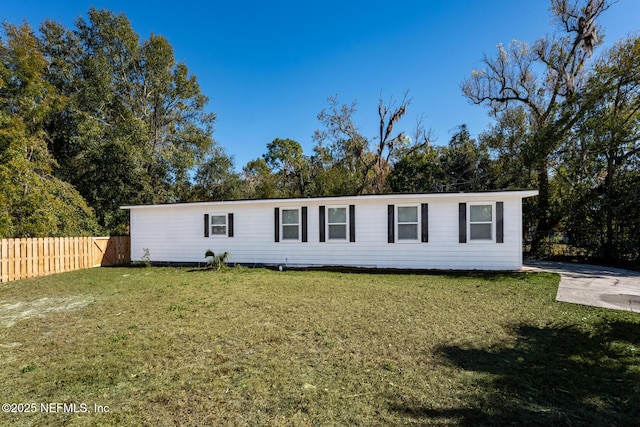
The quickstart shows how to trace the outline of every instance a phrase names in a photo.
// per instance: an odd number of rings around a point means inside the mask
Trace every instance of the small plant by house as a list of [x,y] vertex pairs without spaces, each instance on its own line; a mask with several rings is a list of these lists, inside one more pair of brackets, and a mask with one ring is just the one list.
[[151,261],[150,252],[149,248],[143,248],[143,253],[142,260],[145,267],[151,267]]
[[220,254],[216,255],[212,250],[208,249],[205,254],[205,256],[208,260],[205,268],[209,269],[220,270],[223,268],[230,255],[227,251]]

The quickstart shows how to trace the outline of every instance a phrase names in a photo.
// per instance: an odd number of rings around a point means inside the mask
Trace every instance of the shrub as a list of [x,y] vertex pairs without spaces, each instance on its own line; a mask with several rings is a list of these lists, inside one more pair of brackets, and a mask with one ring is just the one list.
[[222,268],[229,257],[229,252],[224,252],[218,255],[217,255],[210,249],[205,252],[205,257],[209,259],[207,263],[206,268],[218,270]]

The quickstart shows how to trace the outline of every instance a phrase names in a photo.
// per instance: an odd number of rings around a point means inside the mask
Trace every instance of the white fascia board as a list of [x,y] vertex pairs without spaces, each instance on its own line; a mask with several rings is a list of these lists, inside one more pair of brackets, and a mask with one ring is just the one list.
[[366,195],[352,196],[339,196],[296,198],[264,199],[251,199],[220,201],[176,203],[144,205],[129,205],[119,207],[124,210],[141,209],[146,209],[176,207],[215,206],[235,204],[272,204],[299,203],[304,201],[323,202],[331,202],[342,201],[346,204],[348,201],[367,200],[398,200],[422,198],[437,199],[463,199],[467,200],[482,199],[495,199],[505,197],[518,197],[522,199],[539,195],[537,190],[514,190],[510,191],[465,192],[451,193],[423,193],[401,194]]

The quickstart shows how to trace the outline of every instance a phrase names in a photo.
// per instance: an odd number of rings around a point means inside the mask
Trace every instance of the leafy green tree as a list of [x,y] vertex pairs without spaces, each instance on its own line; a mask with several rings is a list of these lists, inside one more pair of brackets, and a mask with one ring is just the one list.
[[216,147],[212,137],[214,115],[205,111],[208,100],[201,92],[196,77],[190,74],[186,66],[175,61],[172,47],[166,39],[152,34],[149,39],[141,41],[124,15],[91,8],[86,18],[76,20],[76,29],[71,31],[52,21],[46,21],[41,27],[43,50],[52,66],[47,76],[50,82],[60,88],[67,99],[66,107],[48,122],[48,132],[52,136],[51,149],[60,166],[59,174],[72,183],[95,209],[101,224],[111,232],[124,232],[128,215],[118,208],[122,204],[171,202],[190,198],[190,172],[208,159]]
[[433,146],[428,146],[413,152],[402,156],[394,163],[392,172],[389,177],[389,183],[391,191],[395,193],[412,193],[433,192],[442,191],[443,172],[440,166],[438,151]]
[[451,139],[448,146],[439,149],[440,166],[444,179],[441,185],[445,191],[476,191],[494,189],[494,184],[489,153],[486,147],[478,144],[475,139],[472,139],[466,125],[462,124]]
[[[368,140],[361,133],[354,121],[353,117],[356,112],[356,101],[349,104],[340,104],[336,96],[328,99],[330,105],[318,114],[318,120],[324,125],[324,129],[316,131],[314,137],[316,144],[314,151],[316,155],[316,164],[322,165],[323,171],[318,176],[329,185],[325,190],[328,194],[335,195],[360,194],[365,193],[372,179],[372,174],[370,160],[371,154]],[[322,175],[330,176],[330,179],[322,179]]]
[[516,107],[506,111],[498,117],[498,121],[479,135],[480,144],[486,147],[492,160],[491,164],[496,189],[519,189],[530,188],[535,181],[535,170],[526,161],[525,149],[529,144],[527,140],[532,134],[525,109],[521,107]]
[[277,179],[275,175],[264,159],[260,158],[248,162],[243,168],[242,177],[244,184],[245,198],[254,199],[260,199],[281,197],[277,185]]
[[28,24],[17,26],[6,23],[2,26],[7,40],[0,45],[0,185],[2,189],[0,197],[0,237],[35,237],[69,235],[84,235],[93,233],[98,229],[93,214],[80,194],[69,184],[55,177],[53,173],[56,164],[47,147],[47,135],[43,127],[46,119],[64,104],[64,99],[43,77],[48,64],[39,47],[38,41]]
[[348,182],[348,178],[345,176],[343,168],[338,166],[335,161],[330,149],[322,144],[322,142],[318,142],[313,149],[313,154],[308,157],[308,163],[310,182],[308,188],[308,192],[310,196],[326,196],[348,194],[353,194],[353,182]]
[[267,152],[263,157],[265,161],[275,176],[281,197],[302,197],[309,196],[310,174],[309,166],[307,157],[303,153],[303,149],[299,143],[290,139],[282,139],[276,138],[267,145]]
[[[560,37],[546,37],[538,40],[533,46],[521,41],[513,41],[506,47],[498,45],[498,55],[494,58],[484,56],[485,69],[474,72],[462,85],[463,92],[474,103],[487,105],[492,115],[499,119],[502,115],[515,108],[522,108],[526,113],[531,133],[523,142],[524,165],[536,171],[536,185],[539,189],[537,219],[538,242],[541,237],[547,235],[558,218],[551,218],[551,202],[550,171],[556,151],[576,121],[581,115],[579,111],[561,107],[565,101],[570,100],[580,92],[584,79],[586,65],[601,37],[596,21],[609,6],[608,0],[571,1],[567,0],[551,0],[551,10],[556,24],[560,31]],[[541,77],[535,72],[540,68],[545,72]]]
[[[638,259],[640,255],[639,247],[640,211],[637,202],[640,198],[640,188],[636,184],[640,178],[640,37],[622,39],[598,59],[586,84],[584,92],[578,100],[586,114],[577,122],[575,129],[576,135],[565,143],[564,159],[567,165],[558,176],[571,184],[572,193],[568,199],[574,202],[568,211],[567,226],[575,242],[600,257],[612,259]],[[591,227],[582,227],[587,223]]]
[[216,149],[206,160],[198,166],[194,179],[194,184],[188,199],[190,201],[233,200],[243,198],[243,184],[238,174],[234,172],[234,165],[233,158],[227,156],[225,152],[220,149]]

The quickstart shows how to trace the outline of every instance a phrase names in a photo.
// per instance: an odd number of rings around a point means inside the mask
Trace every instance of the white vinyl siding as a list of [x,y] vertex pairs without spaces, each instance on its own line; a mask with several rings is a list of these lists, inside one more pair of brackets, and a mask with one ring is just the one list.
[[[230,252],[229,262],[253,266],[266,265],[313,266],[344,266],[421,269],[486,270],[509,270],[522,268],[522,198],[534,196],[535,192],[515,192],[393,195],[209,202],[130,207],[131,229],[131,256],[133,261],[142,260],[144,249],[148,249],[152,262],[206,262],[205,253],[208,248],[217,253]],[[467,231],[469,237],[470,205],[491,205],[492,237],[495,241],[497,217],[495,199],[504,202],[504,244],[491,244],[486,240],[469,241],[467,245],[459,245],[459,203],[466,203]],[[399,240],[396,229],[396,241],[405,244],[388,244],[388,205],[395,205],[393,225],[397,227],[398,207],[417,207],[417,218],[420,222],[420,207],[422,203],[429,203],[429,244],[420,244],[420,226],[417,227],[416,240]],[[325,207],[323,226],[328,241],[328,208],[354,205],[357,213],[357,241],[330,245],[320,240],[321,206]],[[212,213],[233,212],[233,221],[227,216],[227,235],[233,231],[234,238],[203,239],[203,215],[210,215],[207,222],[210,226]],[[303,244],[296,244],[302,241],[302,205],[307,206],[308,241]],[[283,225],[290,225],[296,240],[283,240]],[[274,238],[274,211],[277,207],[278,214],[279,243]],[[292,224],[283,224],[283,211],[294,211]],[[347,237],[351,225],[347,208]]]

